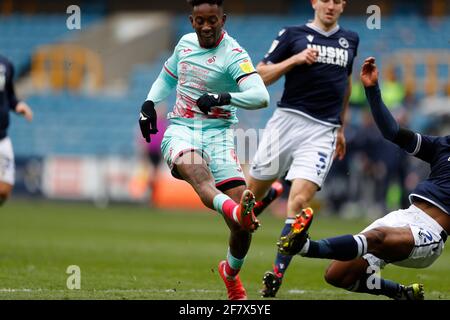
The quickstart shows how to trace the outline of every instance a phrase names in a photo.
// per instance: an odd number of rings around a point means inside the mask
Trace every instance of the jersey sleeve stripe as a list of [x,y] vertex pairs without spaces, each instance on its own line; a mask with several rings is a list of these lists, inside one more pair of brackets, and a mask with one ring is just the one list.
[[178,77],[171,72],[166,66],[167,65],[164,65],[164,69],[169,75],[178,80]]
[[257,72],[258,71],[253,71],[253,72],[246,74],[244,74],[240,76],[236,79],[236,81],[238,84],[242,81],[240,80],[243,80],[249,76],[253,74],[256,74]]
[[417,137],[417,144],[415,150],[411,153],[409,154],[413,156],[414,156],[419,152],[421,147],[422,137],[420,134],[416,133]]

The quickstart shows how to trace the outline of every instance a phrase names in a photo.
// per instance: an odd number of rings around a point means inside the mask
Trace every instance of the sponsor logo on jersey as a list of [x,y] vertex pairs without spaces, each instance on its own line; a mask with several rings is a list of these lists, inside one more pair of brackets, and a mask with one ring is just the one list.
[[193,51],[191,50],[193,49],[187,48],[185,49],[183,49],[182,52],[183,54],[187,54]]
[[345,38],[341,37],[339,40],[339,44],[342,45],[340,46],[346,49],[349,48],[349,44],[347,40]]
[[344,67],[347,67],[349,55],[347,50],[339,48],[332,47],[313,44],[307,44],[307,48],[316,49],[319,53],[318,57],[317,62],[322,63],[336,65]]
[[249,60],[245,59],[247,60],[242,60],[244,61],[239,64],[240,69],[245,73],[250,73],[255,71],[255,70],[252,64]]
[[314,38],[314,36],[313,35],[309,35],[306,37],[309,42],[312,42]]
[[239,48],[235,48],[233,49],[231,50],[233,51],[237,51],[235,52],[242,53],[243,51],[243,50]]
[[450,161],[450,157],[449,156],[448,161]]

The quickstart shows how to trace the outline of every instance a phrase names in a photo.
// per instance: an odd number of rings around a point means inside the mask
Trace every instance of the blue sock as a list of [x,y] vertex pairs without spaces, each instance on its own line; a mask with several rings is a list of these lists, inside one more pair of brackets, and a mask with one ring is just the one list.
[[[283,276],[291,261],[293,256],[284,255],[279,253],[277,253],[274,266],[274,272],[279,275]],[[289,232],[291,229],[292,223],[296,220],[293,218],[287,218],[286,221],[281,233],[281,236],[286,236]]]
[[401,288],[399,283],[394,282],[390,280],[385,279],[378,277],[376,280],[373,276],[369,279],[370,274],[366,274],[361,277],[361,279],[355,283],[352,287],[347,289],[350,291],[362,293],[366,293],[374,295],[384,295],[390,298],[394,298],[398,296],[401,292]]
[[367,253],[367,241],[364,235],[358,234],[360,235],[346,235],[332,238],[324,239],[317,241],[308,240],[304,248],[300,253],[303,256],[314,258],[318,258],[333,259],[343,261],[351,260],[362,256]]

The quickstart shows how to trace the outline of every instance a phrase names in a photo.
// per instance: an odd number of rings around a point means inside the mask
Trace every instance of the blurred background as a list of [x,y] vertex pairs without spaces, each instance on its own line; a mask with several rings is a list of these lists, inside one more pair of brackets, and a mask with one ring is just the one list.
[[[137,126],[138,111],[162,65],[181,36],[192,31],[188,18],[190,8],[185,1],[137,1],[102,0],[98,1],[2,0],[0,4],[0,52],[11,59],[15,66],[17,95],[33,108],[36,117],[31,124],[14,115],[9,131],[16,155],[16,183],[12,201],[25,198],[30,200],[47,199],[92,202],[102,207],[114,202],[128,202],[162,208],[204,208],[186,183],[172,179],[166,165],[161,162],[159,151],[160,136],[149,147],[144,143]],[[450,130],[450,35],[450,3],[445,0],[350,1],[340,21],[341,26],[357,32],[360,37],[359,53],[354,66],[354,83],[347,131],[348,153],[344,161],[336,161],[323,190],[318,194],[315,205],[328,214],[355,216],[365,215],[375,218],[390,209],[407,206],[407,193],[428,173],[427,166],[406,155],[395,146],[383,140],[372,120],[358,76],[361,61],[368,56],[375,56],[381,69],[381,83],[385,102],[403,125],[427,134],[448,134]],[[287,25],[306,23],[314,15],[309,1],[289,0],[270,1],[254,0],[226,0],[225,7],[228,17],[225,29],[250,53],[255,65],[261,60],[280,29]],[[284,80],[269,87],[272,104],[270,108],[250,113],[239,110],[240,127],[263,129],[282,93]],[[366,22],[370,15],[366,12],[367,6],[376,4],[381,8],[381,29],[367,29]],[[174,93],[159,107],[160,119],[172,107],[175,97]],[[284,215],[283,201],[271,208],[275,214]],[[71,15],[80,12],[79,28],[72,29],[77,20]],[[245,168],[248,159],[241,159]],[[167,124],[162,120],[160,128]]]

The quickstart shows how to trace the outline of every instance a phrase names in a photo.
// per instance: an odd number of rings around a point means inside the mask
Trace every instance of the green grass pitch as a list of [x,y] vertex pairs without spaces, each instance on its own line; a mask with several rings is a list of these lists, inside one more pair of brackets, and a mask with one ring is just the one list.
[[[228,231],[221,217],[213,212],[168,212],[130,205],[115,205],[105,209],[96,208],[89,204],[21,201],[13,200],[0,209],[0,299],[226,299],[225,288],[217,272],[217,263],[226,256]],[[380,297],[363,294],[355,294],[331,287],[324,282],[323,275],[328,261],[296,257],[286,275],[284,283],[278,294],[278,299],[385,299]],[[259,292],[263,273],[271,267],[275,253],[275,243],[284,221],[266,214],[261,217],[262,228],[255,233],[252,245],[241,275],[250,299],[260,299]],[[431,268],[419,270],[389,266],[382,272],[382,276],[404,283],[424,282],[427,299],[450,299],[450,251],[445,249],[443,254]],[[318,212],[311,231],[312,238],[359,232],[369,221],[321,217]],[[69,290],[66,286],[67,277],[66,270],[69,265],[78,265],[81,270],[81,290]]]

